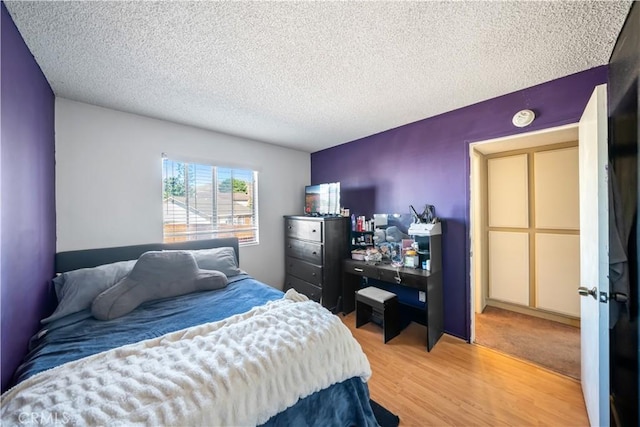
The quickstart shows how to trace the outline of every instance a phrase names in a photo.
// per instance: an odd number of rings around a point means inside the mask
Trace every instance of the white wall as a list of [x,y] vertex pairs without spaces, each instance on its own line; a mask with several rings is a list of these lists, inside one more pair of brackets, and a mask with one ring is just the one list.
[[240,252],[241,268],[263,282],[281,288],[284,281],[284,262],[283,215],[303,213],[303,188],[310,181],[310,155],[304,152],[173,123],[68,100],[55,98],[57,251],[62,251],[157,242],[162,242],[162,199],[161,156],[163,152],[181,158],[208,161],[218,165],[247,167],[259,171],[259,245],[241,247]]

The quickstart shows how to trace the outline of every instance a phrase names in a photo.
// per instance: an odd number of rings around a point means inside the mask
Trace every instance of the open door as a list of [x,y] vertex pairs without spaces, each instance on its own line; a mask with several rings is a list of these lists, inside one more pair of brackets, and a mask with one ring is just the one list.
[[581,376],[582,388],[589,419],[591,426],[610,426],[609,394],[609,308],[608,303],[609,287],[608,274],[609,264],[608,249],[609,245],[608,224],[608,185],[607,168],[608,163],[607,130],[607,107],[606,84],[596,87],[581,118],[579,126],[580,225],[580,286],[579,290],[581,303]]

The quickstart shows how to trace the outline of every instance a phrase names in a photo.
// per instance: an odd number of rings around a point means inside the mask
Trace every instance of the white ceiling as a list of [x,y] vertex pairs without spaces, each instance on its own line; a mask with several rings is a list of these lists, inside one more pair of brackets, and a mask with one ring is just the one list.
[[7,8],[57,96],[313,152],[607,63],[632,1],[586,2],[295,2],[6,2]]

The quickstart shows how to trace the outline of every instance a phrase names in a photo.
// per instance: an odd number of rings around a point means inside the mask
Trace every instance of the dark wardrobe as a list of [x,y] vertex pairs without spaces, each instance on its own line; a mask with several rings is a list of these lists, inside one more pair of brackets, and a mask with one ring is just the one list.
[[[609,156],[614,178],[611,183],[617,187],[615,214],[617,221],[616,226],[610,226],[610,255],[615,244],[626,250],[627,265],[624,274],[628,274],[628,282],[624,286],[611,282],[610,310],[617,314],[614,325],[610,332],[610,366],[611,426],[639,426],[638,361],[639,343],[638,312],[640,297],[638,290],[638,164],[638,142],[640,138],[638,123],[640,53],[640,4],[634,3],[616,43],[609,62],[608,104],[609,116]],[[610,269],[610,279],[617,274]]]

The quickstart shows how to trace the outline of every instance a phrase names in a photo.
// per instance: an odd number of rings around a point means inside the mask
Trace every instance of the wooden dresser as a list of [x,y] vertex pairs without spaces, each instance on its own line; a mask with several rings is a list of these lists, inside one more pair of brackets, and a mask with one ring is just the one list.
[[306,295],[311,299],[319,302],[331,311],[335,310],[342,292],[341,276],[342,260],[349,255],[349,241],[350,219],[345,217],[327,217],[285,216],[285,270],[286,274],[284,287],[285,291],[292,288]]

